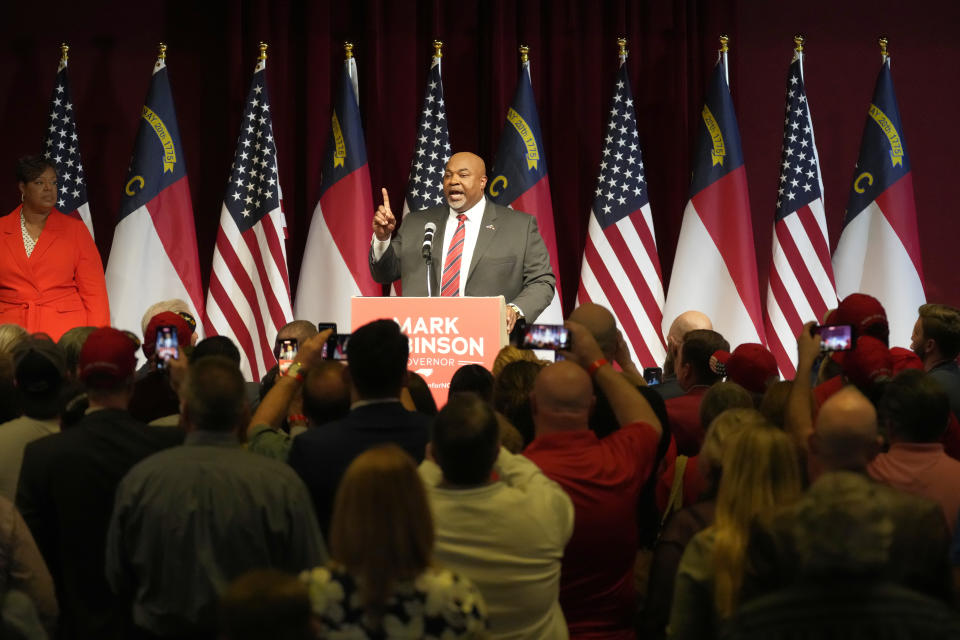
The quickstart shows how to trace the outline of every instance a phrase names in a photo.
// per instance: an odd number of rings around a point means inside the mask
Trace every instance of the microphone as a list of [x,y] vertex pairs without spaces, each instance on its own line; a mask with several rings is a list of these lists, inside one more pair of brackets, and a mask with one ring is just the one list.
[[427,222],[424,227],[424,235],[421,253],[422,257],[428,262],[432,260],[432,245],[433,239],[436,229],[436,224],[433,222]]

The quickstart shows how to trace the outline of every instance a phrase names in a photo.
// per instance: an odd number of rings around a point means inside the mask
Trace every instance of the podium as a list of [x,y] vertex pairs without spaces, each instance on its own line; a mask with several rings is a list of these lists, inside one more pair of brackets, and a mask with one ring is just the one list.
[[505,304],[503,296],[490,297],[352,297],[351,302],[351,332],[376,319],[391,319],[396,321],[410,341],[408,369],[416,372],[424,378],[438,406],[442,407],[446,402],[451,378],[458,368],[467,364],[479,364],[490,370],[500,349],[508,343],[505,322]]

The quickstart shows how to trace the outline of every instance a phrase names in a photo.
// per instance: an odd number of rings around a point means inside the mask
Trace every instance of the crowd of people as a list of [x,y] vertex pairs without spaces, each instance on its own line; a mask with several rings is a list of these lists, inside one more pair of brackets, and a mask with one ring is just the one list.
[[[374,321],[352,332],[346,362],[324,359],[331,332],[298,320],[280,330],[275,348],[294,338],[300,347],[289,368],[253,382],[242,378],[238,347],[223,336],[198,339],[196,323],[181,300],[162,300],[145,311],[142,342],[119,328],[85,326],[68,329],[57,340],[10,323],[0,326],[0,637],[81,639],[452,638],[620,640],[670,638],[960,638],[960,386],[960,310],[934,303],[920,307],[910,350],[888,347],[886,315],[876,299],[856,293],[842,300],[822,323],[852,326],[851,349],[826,352],[813,322],[798,334],[796,379],[782,381],[772,354],[759,344],[731,347],[699,311],[682,313],[669,329],[662,382],[647,386],[608,309],[592,303],[577,307],[566,323],[571,345],[555,362],[541,362],[531,350],[505,346],[491,370],[471,363],[456,371],[445,406],[437,407],[424,380],[408,370],[408,339],[391,319]],[[178,356],[163,360],[154,349],[160,328],[177,333]]]

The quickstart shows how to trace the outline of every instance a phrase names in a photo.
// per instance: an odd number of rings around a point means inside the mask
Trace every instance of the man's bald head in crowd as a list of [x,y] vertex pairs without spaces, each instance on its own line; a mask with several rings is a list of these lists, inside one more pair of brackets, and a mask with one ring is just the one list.
[[699,311],[689,310],[680,314],[672,323],[667,335],[667,355],[663,367],[665,376],[675,375],[674,368],[678,352],[686,334],[695,330],[713,330],[713,324],[707,315]]
[[587,429],[590,415],[595,403],[592,383],[589,376],[583,368],[569,361],[561,361],[545,367],[537,376],[531,396],[531,406],[537,435],[562,430]]
[[578,307],[570,314],[569,319],[582,325],[592,334],[603,352],[605,358],[612,361],[617,348],[617,329],[615,317],[606,307],[593,303],[587,303]]
[[818,457],[826,471],[835,471],[844,470],[865,472],[867,465],[879,452],[879,441],[877,421],[877,413],[872,403],[855,386],[847,386],[833,395],[823,404],[818,415],[814,432],[810,437],[811,452]]
[[316,325],[310,321],[304,320],[295,320],[283,326],[278,332],[277,340],[295,338],[301,343],[312,337],[318,333]]

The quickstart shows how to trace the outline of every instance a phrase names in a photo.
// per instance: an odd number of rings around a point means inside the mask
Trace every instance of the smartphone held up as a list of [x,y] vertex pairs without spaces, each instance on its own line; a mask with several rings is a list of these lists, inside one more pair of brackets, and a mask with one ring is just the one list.
[[178,336],[176,327],[171,325],[162,325],[157,328],[155,348],[156,358],[156,369],[161,370],[166,369],[167,363],[170,359],[178,359],[179,351]]
[[853,327],[849,324],[839,324],[835,325],[826,325],[814,327],[814,333],[820,335],[820,341],[821,351],[828,352],[847,351],[853,348]]
[[552,351],[568,351],[571,347],[571,336],[569,330],[562,325],[540,324],[533,324],[525,326],[518,347],[525,349],[536,349]]

